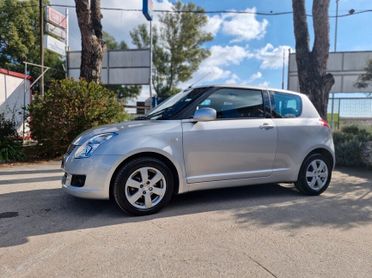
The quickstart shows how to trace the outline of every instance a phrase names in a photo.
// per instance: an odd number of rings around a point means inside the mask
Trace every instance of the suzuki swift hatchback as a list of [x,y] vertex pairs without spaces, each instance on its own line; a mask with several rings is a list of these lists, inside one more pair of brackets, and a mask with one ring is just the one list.
[[332,170],[335,164],[334,149],[331,131],[327,123],[321,118],[307,96],[289,91],[237,86],[210,86],[189,89],[170,98],[150,112],[147,116],[134,121],[103,126],[86,131],[73,141],[64,157],[62,164],[65,174],[63,178],[63,188],[72,195],[85,198],[102,199],[113,199],[121,209],[130,214],[143,215],[157,212],[168,203],[174,194],[197,190],[268,183],[293,182],[300,192],[310,195],[318,195],[325,191],[330,182]]

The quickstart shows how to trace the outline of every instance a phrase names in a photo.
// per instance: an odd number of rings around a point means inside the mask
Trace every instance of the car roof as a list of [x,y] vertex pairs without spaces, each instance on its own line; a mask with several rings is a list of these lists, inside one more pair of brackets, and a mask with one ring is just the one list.
[[296,92],[282,89],[278,89],[260,86],[247,85],[227,84],[215,84],[211,85],[206,85],[196,86],[193,88],[205,88],[209,87],[230,88],[245,89],[262,90],[279,92],[293,94],[301,96],[306,96],[302,93]]

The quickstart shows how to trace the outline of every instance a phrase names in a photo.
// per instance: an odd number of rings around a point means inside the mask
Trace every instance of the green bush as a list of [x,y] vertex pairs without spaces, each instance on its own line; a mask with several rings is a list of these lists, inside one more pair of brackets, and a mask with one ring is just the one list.
[[334,132],[333,137],[335,146],[336,160],[336,164],[340,166],[365,166],[362,160],[361,155],[361,151],[364,143],[372,139],[372,135],[365,130],[360,128],[356,126],[348,126],[341,129],[343,130]]
[[14,121],[9,120],[5,119],[4,115],[0,113],[0,162],[5,162],[22,160],[24,157],[22,147],[22,140],[19,139],[17,131],[15,125]]
[[118,101],[114,93],[102,86],[93,82],[89,83],[83,80],[75,82],[72,78],[53,82],[43,98],[38,96],[29,107],[30,117],[30,126],[32,137],[38,141],[40,147],[40,156],[46,158],[53,158],[62,155],[66,150],[68,146],[75,137],[83,131],[96,126],[122,121],[125,117],[123,108]]

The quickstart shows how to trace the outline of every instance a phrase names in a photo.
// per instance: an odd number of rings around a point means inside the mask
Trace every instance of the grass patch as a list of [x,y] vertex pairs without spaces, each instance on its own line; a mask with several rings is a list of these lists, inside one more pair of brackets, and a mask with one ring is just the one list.
[[[333,115],[334,127],[339,128],[340,126],[340,118],[338,113],[334,113]],[[332,121],[331,113],[327,113],[327,120],[330,125]]]

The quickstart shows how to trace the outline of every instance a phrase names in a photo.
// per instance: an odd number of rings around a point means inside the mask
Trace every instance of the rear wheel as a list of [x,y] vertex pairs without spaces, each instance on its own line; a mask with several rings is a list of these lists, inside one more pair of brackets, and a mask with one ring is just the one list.
[[146,215],[154,213],[158,211],[168,203],[172,197],[174,188],[173,175],[170,169],[161,161],[157,159],[148,157],[133,160],[119,170],[114,181],[113,196],[118,206],[126,213],[134,215]]
[[324,192],[328,188],[331,178],[332,169],[330,161],[326,157],[321,154],[312,154],[306,158],[302,165],[298,178],[297,182],[295,184],[296,188],[301,192],[307,195],[318,195]]

